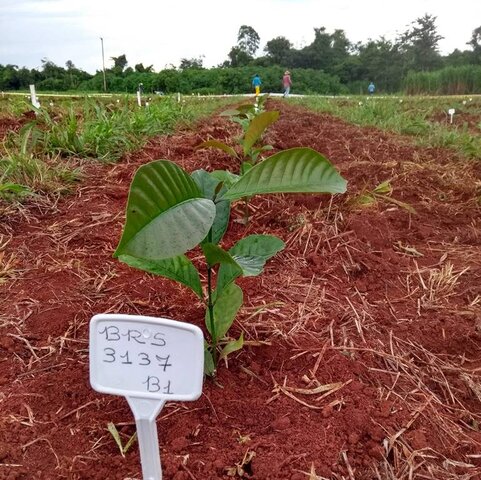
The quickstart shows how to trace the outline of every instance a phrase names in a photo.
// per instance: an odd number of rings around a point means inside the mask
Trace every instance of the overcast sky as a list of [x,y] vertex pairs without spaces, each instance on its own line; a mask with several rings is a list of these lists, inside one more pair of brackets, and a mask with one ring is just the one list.
[[141,62],[146,66],[152,64],[157,71],[170,64],[179,65],[180,59],[204,56],[204,67],[216,66],[226,60],[230,49],[235,43],[240,25],[251,25],[261,37],[261,49],[272,37],[285,36],[298,48],[311,43],[314,37],[313,29],[324,26],[329,33],[342,28],[350,41],[355,42],[383,36],[392,40],[407,29],[410,23],[427,13],[437,17],[438,33],[446,38],[439,43],[441,54],[451,53],[455,48],[465,50],[473,30],[481,25],[481,0],[367,0],[239,0],[141,0],[125,2],[121,0],[0,0],[0,63],[38,68],[44,56],[62,67],[67,60],[72,60],[76,66],[92,73],[102,65],[100,36],[104,39],[106,67],[111,67],[110,57],[125,53],[131,66]]

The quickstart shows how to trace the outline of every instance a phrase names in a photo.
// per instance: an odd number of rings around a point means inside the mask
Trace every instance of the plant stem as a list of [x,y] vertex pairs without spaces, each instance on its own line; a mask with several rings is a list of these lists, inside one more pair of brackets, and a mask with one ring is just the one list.
[[[207,267],[207,282],[208,304],[208,309],[209,323],[212,340],[212,355],[213,361],[215,368],[217,365],[217,337],[215,325],[214,314],[214,307],[212,299],[212,268],[209,264]],[[212,243],[212,229],[209,230],[208,237],[208,241]]]

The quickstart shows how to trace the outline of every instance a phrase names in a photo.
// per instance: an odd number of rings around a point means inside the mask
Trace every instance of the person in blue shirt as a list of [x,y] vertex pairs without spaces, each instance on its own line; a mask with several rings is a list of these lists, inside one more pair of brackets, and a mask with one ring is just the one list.
[[257,97],[260,93],[260,86],[262,83],[260,78],[258,74],[257,74],[253,77],[252,81],[252,85],[255,89],[255,93]]
[[375,86],[373,82],[370,82],[369,86],[368,87],[368,91],[370,95],[374,94],[375,88]]

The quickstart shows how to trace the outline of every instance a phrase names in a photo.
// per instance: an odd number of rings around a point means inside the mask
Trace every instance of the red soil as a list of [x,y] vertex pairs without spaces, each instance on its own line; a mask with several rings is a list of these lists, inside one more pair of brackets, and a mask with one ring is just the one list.
[[[269,108],[281,110],[281,117],[265,138],[277,149],[308,145],[328,156],[348,181],[348,194],[342,196],[288,195],[252,199],[252,221],[247,228],[233,221],[242,215],[235,208],[224,244],[228,246],[247,233],[273,233],[284,239],[288,247],[268,263],[263,276],[239,280],[246,300],[231,333],[237,337],[242,330],[249,345],[219,368],[216,381],[205,380],[203,397],[192,403],[168,403],[157,420],[165,480],[248,478],[263,480],[340,479],[481,478],[481,433],[477,430],[481,417],[481,335],[481,242],[479,165],[456,158],[450,151],[414,148],[402,138],[352,126],[330,116],[311,113],[280,102],[272,102]],[[1,245],[10,240],[0,253],[0,282],[7,262],[13,265],[0,289],[0,403],[0,479],[121,479],[141,477],[136,443],[123,459],[105,426],[114,421],[126,440],[135,431],[132,416],[124,398],[94,393],[88,381],[88,323],[93,313],[118,312],[169,317],[203,326],[203,308],[189,291],[170,281],[143,274],[113,260],[111,256],[120,235],[130,179],[138,166],[153,159],[168,158],[188,170],[237,168],[225,155],[211,150],[195,151],[195,146],[207,138],[230,139],[239,131],[220,117],[201,122],[196,130],[156,139],[142,151],[127,157],[116,166],[93,165],[74,196],[67,197],[46,213],[31,207],[27,216],[3,219]],[[355,196],[390,178],[394,198],[415,207],[416,215],[384,199],[369,207],[356,207]],[[340,382],[342,387],[328,395],[306,393],[320,385]]]

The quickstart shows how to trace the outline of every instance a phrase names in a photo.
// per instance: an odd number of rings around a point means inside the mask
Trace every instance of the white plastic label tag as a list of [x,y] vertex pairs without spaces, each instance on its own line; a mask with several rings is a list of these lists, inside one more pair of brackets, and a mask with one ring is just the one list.
[[204,355],[204,343],[202,331],[193,325],[168,319],[120,314],[100,314],[93,317],[90,323],[90,383],[97,392],[142,398],[183,401],[196,400],[202,393]]

